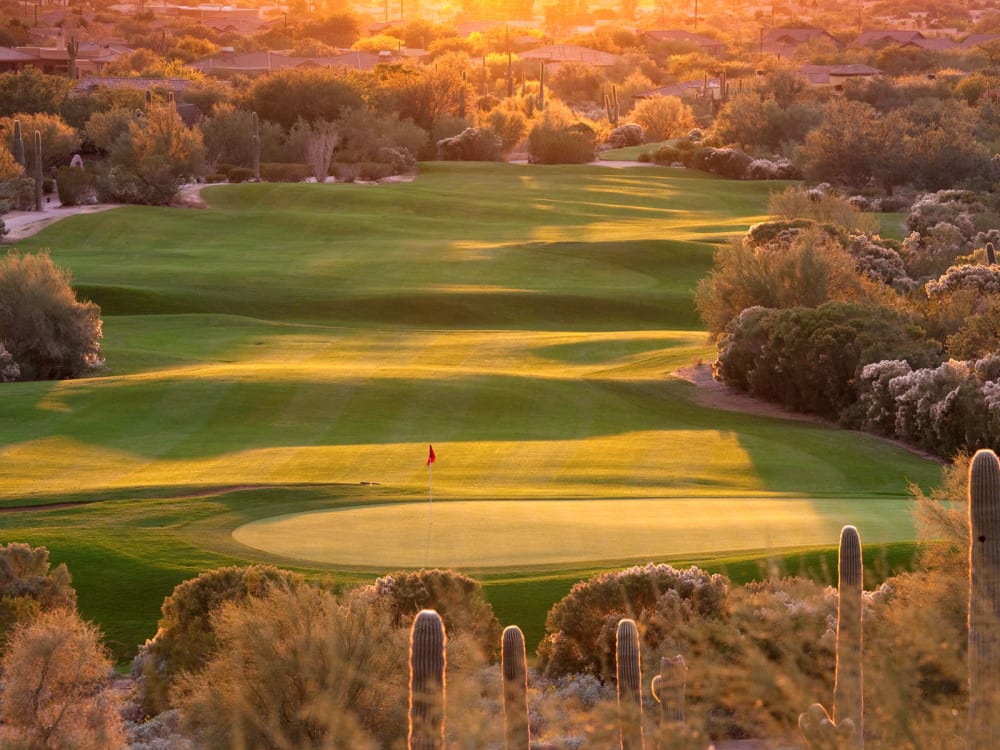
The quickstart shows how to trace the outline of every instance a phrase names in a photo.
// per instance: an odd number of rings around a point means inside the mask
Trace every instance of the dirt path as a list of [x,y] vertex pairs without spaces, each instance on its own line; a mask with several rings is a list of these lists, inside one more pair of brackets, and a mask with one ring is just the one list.
[[73,206],[67,206],[46,204],[41,211],[12,211],[0,216],[8,232],[0,241],[0,243],[8,245],[33,235],[45,227],[59,220],[73,215],[95,213],[119,207],[122,204],[104,204]]
[[[698,364],[682,368],[671,374],[694,384],[697,388],[694,398],[695,402],[705,407],[769,417],[813,423],[836,429],[841,429],[838,425],[816,416],[792,411],[776,404],[741,393],[722,383],[713,379],[710,365]],[[941,464],[946,463],[941,458],[901,441],[882,437],[868,433],[861,433],[884,440],[928,460]]]

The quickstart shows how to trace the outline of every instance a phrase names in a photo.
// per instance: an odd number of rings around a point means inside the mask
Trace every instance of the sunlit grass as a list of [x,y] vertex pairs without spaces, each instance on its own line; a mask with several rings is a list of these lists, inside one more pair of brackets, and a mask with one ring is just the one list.
[[[885,442],[820,425],[748,416],[699,406],[693,386],[670,375],[681,366],[714,357],[690,301],[719,241],[762,217],[771,184],[722,181],[678,170],[430,164],[414,183],[393,185],[234,185],[207,189],[205,211],[131,207],[65,220],[20,245],[22,250],[48,249],[104,311],[106,368],[99,376],[76,381],[4,384],[0,406],[0,507],[89,501],[80,508],[0,515],[5,538],[50,546],[55,561],[69,564],[84,613],[107,630],[119,657],[153,634],[160,603],[176,583],[206,568],[250,560],[286,564],[338,584],[368,579],[419,559],[377,556],[332,563],[241,545],[232,530],[272,516],[371,505],[413,510],[419,519],[428,492],[427,443],[435,444],[434,497],[441,507],[507,508],[508,515],[549,518],[548,531],[497,557],[506,543],[462,562],[484,578],[504,612],[537,636],[553,596],[599,565],[638,562],[648,556],[681,561],[756,551],[758,557],[815,544],[846,517],[861,527],[865,539],[906,539],[913,533],[906,506],[908,480],[928,485],[936,478],[936,466]],[[557,511],[569,502],[602,509],[591,530],[615,523],[604,548],[560,539]],[[382,544],[398,556],[427,535],[400,520]],[[614,502],[677,510],[671,521],[615,511]],[[749,523],[769,507],[769,527]],[[354,535],[335,524],[329,535]]]

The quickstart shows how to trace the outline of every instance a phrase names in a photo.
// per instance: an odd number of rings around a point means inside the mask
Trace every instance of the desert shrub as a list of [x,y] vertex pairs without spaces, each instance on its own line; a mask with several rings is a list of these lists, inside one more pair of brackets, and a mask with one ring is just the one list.
[[621,148],[639,145],[644,142],[644,132],[641,125],[634,123],[627,123],[611,129],[606,142],[614,148]]
[[254,173],[253,169],[244,167],[234,167],[228,171],[228,180],[233,183],[240,183],[245,182],[254,178]]
[[172,171],[170,167],[162,163],[145,164],[141,174],[131,169],[121,166],[112,166],[103,168],[96,173],[96,186],[98,201],[106,203],[119,203],[143,205],[168,205],[173,198],[182,182]]
[[489,129],[467,128],[458,135],[438,141],[437,145],[439,158],[443,160],[482,161],[496,161],[501,158],[502,144],[501,138],[496,133]]
[[226,603],[210,617],[219,646],[199,673],[182,676],[175,691],[175,702],[183,708],[183,718],[201,748],[224,750],[238,746],[286,748],[299,750],[385,747],[405,737],[407,632],[391,626],[392,616],[372,592],[351,594],[339,602],[332,594],[305,585],[294,590],[278,585],[258,596]]
[[844,247],[855,260],[857,271],[867,278],[903,291],[912,290],[914,283],[907,274],[904,262],[897,249],[898,243],[881,239],[880,235],[858,234],[850,234]]
[[59,198],[62,205],[70,206],[96,202],[96,176],[93,171],[76,167],[61,167],[57,173],[56,184]]
[[789,180],[802,179],[801,171],[787,158],[772,159],[756,158],[746,167],[745,179],[752,180]]
[[[9,352],[5,348],[0,342],[0,382],[13,382],[19,379],[21,374],[20,367]],[[0,236],[4,234],[2,223],[2,219],[0,219]]]
[[94,112],[88,120],[83,131],[85,139],[102,152],[108,153],[117,139],[128,132],[129,126],[135,116],[133,110],[122,108],[114,108],[107,111]]
[[963,263],[948,268],[942,275],[927,282],[924,287],[928,302],[927,313],[929,324],[938,338],[950,337],[970,325],[981,327],[981,323],[988,318],[988,310],[992,308],[1000,292],[1000,267],[980,264]]
[[833,302],[814,308],[765,309],[760,307],[748,308],[732,321],[719,344],[715,373],[727,384],[756,396],[782,404],[792,409],[854,424],[861,419],[853,409],[859,398],[858,376],[864,365],[884,359],[905,359],[918,366],[933,362],[938,347],[924,339],[923,332],[909,317],[886,308],[855,303]]
[[511,100],[505,100],[501,105],[491,110],[485,118],[485,125],[500,137],[501,145],[501,151],[506,154],[516,147],[524,137],[527,131],[527,119],[517,107],[515,102]]
[[284,163],[269,162],[260,164],[261,176],[261,180],[265,182],[302,182],[310,175],[311,169],[308,164],[296,163]]
[[31,748],[72,748],[76,750],[105,750],[123,745],[124,737],[117,699],[107,688],[113,673],[111,659],[100,642],[100,634],[93,625],[83,622],[73,609],[54,609],[15,629],[0,663],[3,676],[3,700],[0,704],[4,746]]
[[599,724],[602,694],[599,685],[589,684],[578,673],[591,674],[608,683],[614,682],[614,635],[620,617],[636,619],[642,637],[643,675],[656,674],[660,657],[681,654],[688,665],[687,724],[693,738],[702,738],[701,747],[709,740],[788,735],[794,728],[804,695],[823,695],[832,688],[836,599],[832,590],[801,579],[781,579],[735,586],[726,578],[693,568],[681,571],[664,564],[653,564],[601,575],[577,585],[550,611],[539,655],[548,680],[554,680],[554,689],[566,692],[563,681],[578,683],[575,709],[590,711],[592,721]]
[[[397,113],[381,114],[372,113],[363,107],[345,112],[336,122],[341,141],[334,155],[334,161],[343,163],[362,162],[392,163],[395,174],[413,170],[416,165],[416,155],[424,153],[428,143],[429,133],[410,119],[401,119]],[[406,153],[407,157],[403,161],[391,156]]]
[[216,638],[211,619],[211,614],[226,602],[243,602],[252,597],[260,597],[273,587],[297,588],[304,585],[300,576],[271,566],[253,566],[244,567],[232,566],[204,572],[195,578],[179,584],[163,602],[156,635],[144,645],[136,659],[133,669],[142,675],[143,702],[150,713],[155,714],[170,707],[169,690],[181,672],[197,672],[216,648]]
[[587,163],[593,160],[596,146],[594,131],[584,123],[572,123],[564,116],[546,109],[541,120],[535,123],[528,135],[527,148],[531,162],[549,164]]
[[603,680],[613,679],[615,672],[614,635],[618,620],[623,616],[638,620],[654,610],[659,600],[671,591],[701,616],[717,616],[725,598],[728,582],[723,576],[709,574],[695,567],[679,571],[666,564],[650,564],[619,571],[604,573],[574,585],[567,596],[553,606],[546,617],[546,635],[538,648],[539,664],[548,678],[577,673],[591,674]]
[[640,156],[640,160],[651,161],[658,164],[664,164],[668,165],[680,162],[684,162],[686,152],[681,149],[675,144],[664,144],[650,152],[643,152]]
[[745,179],[749,167],[754,159],[740,150],[729,148],[721,148],[703,147],[693,152],[684,162],[687,166],[731,179]]
[[962,256],[969,254],[977,247],[981,247],[994,236],[991,232],[1000,224],[1000,212],[995,195],[959,190],[943,190],[921,195],[913,204],[907,217],[906,224],[911,233],[904,241],[900,251],[910,276],[916,279],[924,279],[942,274]]
[[681,136],[695,126],[695,120],[691,108],[679,98],[674,96],[658,96],[638,101],[632,111],[631,119],[641,126],[647,142],[658,142]]
[[[801,223],[773,224],[751,228],[747,238],[733,241],[715,251],[710,274],[698,283],[695,294],[695,304],[708,330],[717,337],[742,310],[754,306],[771,308],[814,307],[832,301],[891,301],[891,292],[857,273],[854,260],[834,237],[817,229],[803,229]],[[755,239],[766,238],[764,244],[755,244]]]
[[480,582],[464,574],[449,570],[422,570],[397,572],[377,579],[374,588],[381,600],[385,601],[394,627],[408,627],[414,616],[423,608],[435,609],[441,616],[449,635],[466,634],[479,645],[485,655],[493,654],[499,646],[501,627],[493,612],[492,607],[483,596]]
[[34,134],[37,130],[41,134],[42,162],[43,171],[53,167],[68,164],[72,156],[80,150],[80,139],[76,130],[67,124],[59,116],[42,113],[29,114],[19,113],[12,117],[0,118],[0,142],[11,143],[14,121],[19,119],[25,148],[25,162],[30,174],[34,168],[35,158]]
[[984,358],[991,353],[1000,351],[1000,298],[992,298],[961,321],[960,326],[946,338],[946,348],[951,357],[963,360],[976,360]]
[[768,212],[787,219],[808,219],[821,224],[827,224],[842,228],[851,232],[873,232],[878,230],[879,224],[877,217],[866,215],[849,200],[831,191],[820,188],[805,189],[794,185],[780,192],[771,193],[768,203]]
[[99,342],[102,335],[100,308],[92,302],[79,302],[70,284],[70,272],[56,267],[45,252],[35,255],[9,254],[0,264],[0,340],[19,367],[21,380],[61,379],[81,376],[103,364]]
[[0,546],[0,638],[4,638],[14,626],[31,620],[40,613],[56,609],[74,609],[76,605],[76,593],[71,584],[70,575],[64,563],[51,569],[48,549],[44,547],[34,547],[21,543],[13,542],[5,546]]

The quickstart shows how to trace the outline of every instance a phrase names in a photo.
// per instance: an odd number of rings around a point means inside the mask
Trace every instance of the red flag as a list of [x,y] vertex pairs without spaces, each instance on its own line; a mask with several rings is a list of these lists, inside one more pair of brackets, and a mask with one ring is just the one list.
[[429,445],[429,453],[426,464],[429,466],[435,462],[436,456],[432,445]]

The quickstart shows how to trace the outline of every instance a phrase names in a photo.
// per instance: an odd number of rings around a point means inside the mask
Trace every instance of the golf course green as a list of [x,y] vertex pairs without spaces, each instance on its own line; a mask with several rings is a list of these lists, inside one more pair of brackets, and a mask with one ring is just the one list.
[[[390,184],[243,184],[204,188],[205,210],[132,207],[64,219],[16,245],[22,253],[48,249],[56,263],[71,270],[78,293],[103,307],[105,369],[77,381],[3,384],[0,415],[0,519],[4,540],[44,545],[70,569],[84,615],[100,624],[121,660],[155,632],[160,604],[176,584],[208,568],[253,562],[281,564],[335,584],[362,582],[403,567],[454,566],[480,578],[503,623],[520,623],[531,642],[540,638],[546,611],[574,581],[604,567],[658,560],[726,564],[833,545],[844,522],[857,525],[866,544],[912,541],[908,482],[930,487],[938,479],[938,466],[886,441],[820,424],[750,415],[707,407],[675,370],[714,356],[692,305],[692,289],[710,268],[713,248],[766,216],[767,196],[782,184],[725,181],[681,169],[425,163],[415,181]],[[430,443],[438,454],[432,476],[425,462]]]

